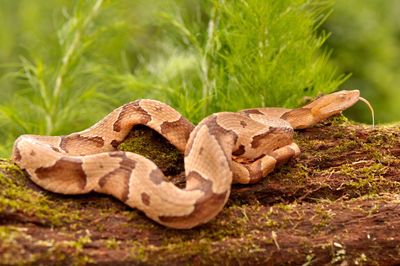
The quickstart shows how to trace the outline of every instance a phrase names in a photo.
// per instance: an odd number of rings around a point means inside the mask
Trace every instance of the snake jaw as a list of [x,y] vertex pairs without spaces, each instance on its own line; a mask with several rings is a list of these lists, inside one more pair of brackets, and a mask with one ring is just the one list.
[[347,109],[359,101],[360,95],[359,90],[345,91],[344,89],[343,91],[339,91],[335,93],[323,96],[315,101],[304,107],[307,108],[311,108],[312,113],[318,120],[322,120],[339,113]]

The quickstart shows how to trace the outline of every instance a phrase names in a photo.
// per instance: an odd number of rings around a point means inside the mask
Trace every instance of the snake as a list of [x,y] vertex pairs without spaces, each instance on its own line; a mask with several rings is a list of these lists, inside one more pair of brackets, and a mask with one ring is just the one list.
[[[300,154],[300,150],[293,138],[295,129],[308,128],[348,108],[360,100],[364,100],[357,89],[327,94],[300,108],[295,109],[279,108],[258,108],[248,109],[237,112],[221,112],[212,114],[202,120],[195,126],[172,107],[159,101],[148,99],[142,99],[130,102],[114,110],[94,125],[82,131],[62,136],[21,135],[14,142],[11,158],[13,162],[26,171],[32,181],[44,189],[52,192],[66,194],[83,194],[91,192],[103,193],[113,196],[129,206],[138,209],[151,219],[164,226],[179,229],[189,229],[207,223],[221,212],[228,199],[233,183],[247,184],[259,182],[279,165]],[[144,125],[158,132],[184,154],[184,161],[186,184],[185,188],[179,188],[167,180],[162,171],[150,160],[138,154],[116,150],[117,146],[124,140],[135,125]]]

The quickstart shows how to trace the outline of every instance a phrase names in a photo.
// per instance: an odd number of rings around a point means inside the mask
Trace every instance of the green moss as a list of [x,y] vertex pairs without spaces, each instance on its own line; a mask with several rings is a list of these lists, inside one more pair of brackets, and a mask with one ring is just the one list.
[[357,178],[357,173],[353,165],[351,164],[344,164],[340,166],[338,171],[336,172],[339,173],[340,175],[344,175],[351,178]]
[[119,247],[120,243],[119,241],[114,238],[110,238],[110,239],[105,240],[105,246],[109,249],[117,249]]
[[284,184],[300,185],[304,185],[310,177],[313,171],[313,169],[309,169],[308,166],[302,163],[296,163],[295,165],[291,164],[292,165],[285,165],[281,166],[277,172],[272,177],[270,177],[278,180]]
[[287,212],[290,212],[294,210],[297,205],[297,203],[295,202],[293,203],[288,204],[282,203],[278,203],[274,205],[274,208],[280,210]]
[[25,214],[29,216],[33,216],[33,220],[36,220],[36,222],[51,226],[58,226],[66,222],[74,221],[79,219],[78,214],[68,209],[66,204],[56,202],[51,200],[45,195],[28,187],[27,177],[25,175],[19,168],[9,161],[5,160],[0,161],[0,212],[16,212]]
[[357,265],[366,265],[371,262],[365,254],[366,253],[362,253],[354,259],[354,264]]
[[132,241],[130,244],[130,246],[129,259],[140,262],[147,262],[149,258],[149,254],[148,253],[153,250],[154,250],[154,247],[149,245],[144,241],[138,242],[140,241]]
[[123,151],[127,151],[139,154],[149,159],[155,163],[166,175],[174,175],[178,174],[183,171],[183,155],[176,148],[176,147],[169,143],[166,139],[156,132],[147,127],[143,126],[136,126],[130,133],[124,141],[120,145],[119,143],[118,149]]
[[388,132],[388,131],[384,129],[380,129],[380,131],[375,130],[369,134],[366,140],[366,143],[368,143],[376,147],[387,148],[391,148],[398,142],[399,136],[400,134],[396,134],[393,132]]
[[317,204],[314,209],[315,215],[309,220],[315,220],[313,228],[313,233],[316,233],[322,230],[328,226],[329,226],[331,221],[335,215],[335,213],[330,209],[326,209],[323,204]]
[[79,252],[83,250],[84,246],[92,242],[91,238],[89,233],[86,233],[88,234],[79,237],[76,241],[72,241],[68,243],[69,245],[70,246],[74,248],[75,250]]
[[[161,264],[167,260],[182,265],[193,265],[194,261],[196,265],[215,265],[226,264],[232,261],[241,261],[246,258],[254,257],[257,253],[262,253],[266,251],[261,245],[273,245],[272,237],[268,238],[260,238],[260,231],[254,230],[242,237],[227,237],[218,241],[211,239],[206,236],[199,236],[186,239],[180,238],[180,234],[185,235],[186,232],[179,231],[175,237],[166,239],[161,245],[152,245],[146,242],[132,241],[129,256],[130,260],[137,262],[151,264]],[[219,245],[222,241],[224,243],[223,248]]]
[[360,145],[356,140],[348,139],[344,140],[346,141],[341,141],[340,145],[338,145],[332,148],[329,152],[330,153],[341,153],[346,152],[357,149]]
[[8,265],[17,265],[33,263],[36,259],[37,255],[29,253],[25,253],[19,252],[24,249],[24,242],[30,241],[30,236],[25,233],[25,229],[12,226],[0,226],[0,260],[1,264]]
[[345,125],[349,123],[349,119],[345,116],[341,114],[340,115],[336,115],[329,119],[329,120],[332,124],[336,126],[339,125]]
[[348,193],[354,193],[360,196],[366,194],[377,194],[392,191],[398,193],[400,192],[400,183],[395,181],[391,181],[384,178],[383,175],[387,172],[387,167],[379,163],[377,163],[367,166],[361,168],[353,169],[352,179],[346,182],[345,185],[348,186]]

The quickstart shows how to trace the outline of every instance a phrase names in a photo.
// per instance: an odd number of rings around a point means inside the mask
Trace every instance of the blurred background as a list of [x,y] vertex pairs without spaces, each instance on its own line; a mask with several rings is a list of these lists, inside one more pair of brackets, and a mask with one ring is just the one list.
[[[351,73],[351,77],[339,87],[344,88],[356,88],[361,90],[363,96],[371,102],[376,111],[376,119],[378,123],[388,123],[400,120],[400,1],[394,0],[354,0],[350,1],[342,0],[336,0],[331,14],[323,27],[332,33],[325,45],[332,50],[331,60],[336,64],[342,73]],[[368,113],[360,110],[365,107],[358,105],[348,113],[354,120],[367,122],[371,119]]]
[[[400,121],[400,0],[362,0],[280,1],[250,0],[246,2],[240,1],[157,0],[151,1],[138,0],[98,1],[0,0],[0,135],[4,141],[0,150],[1,155],[8,154],[14,138],[22,133],[63,134],[86,127],[120,104],[141,97],[154,98],[168,102],[195,123],[211,112],[263,106],[278,106],[295,107],[305,103],[306,98],[340,89],[360,89],[363,97],[369,100],[374,107],[377,123],[391,123]],[[345,113],[357,122],[371,123],[371,116],[365,105],[358,104]]]

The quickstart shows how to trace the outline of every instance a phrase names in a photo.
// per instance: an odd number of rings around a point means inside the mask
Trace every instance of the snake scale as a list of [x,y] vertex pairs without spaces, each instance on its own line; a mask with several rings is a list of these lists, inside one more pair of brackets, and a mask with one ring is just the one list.
[[[64,136],[52,136],[22,135],[15,141],[12,154],[12,160],[28,173],[33,182],[45,189],[53,192],[67,194],[83,194],[93,191],[112,195],[131,207],[141,210],[150,218],[159,223],[168,227],[183,229],[190,228],[206,223],[221,211],[229,196],[232,183],[255,183],[272,171],[276,166],[285,162],[300,153],[300,149],[293,141],[293,130],[310,127],[323,120],[348,108],[361,99],[358,89],[351,91],[341,91],[323,96],[299,109],[271,108],[260,108],[244,110],[239,112],[223,112],[210,115],[195,126],[170,106],[159,101],[144,99],[128,103],[116,109],[90,128]],[[160,169],[151,161],[140,155],[129,152],[116,151],[116,147],[123,141],[133,127],[140,124],[150,127],[162,135],[179,150],[184,153],[186,187],[182,189],[167,181]]]

